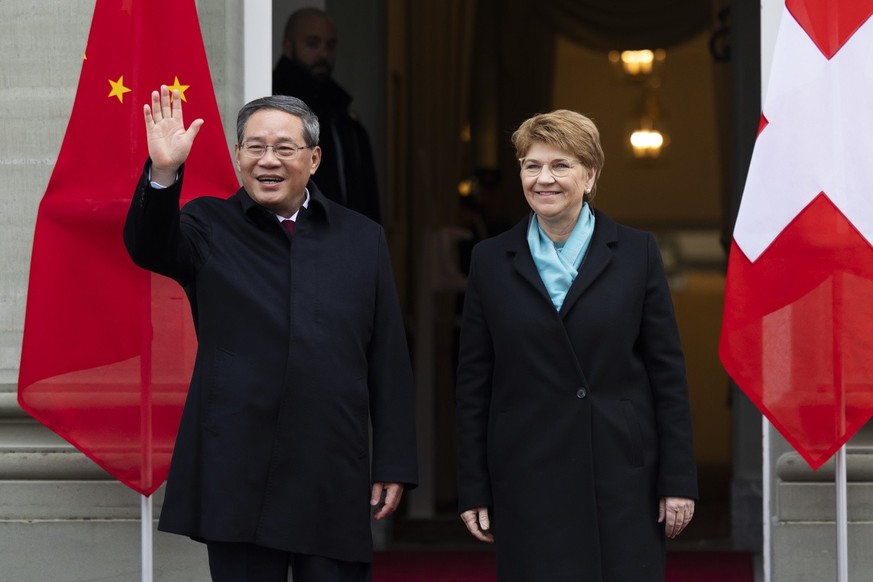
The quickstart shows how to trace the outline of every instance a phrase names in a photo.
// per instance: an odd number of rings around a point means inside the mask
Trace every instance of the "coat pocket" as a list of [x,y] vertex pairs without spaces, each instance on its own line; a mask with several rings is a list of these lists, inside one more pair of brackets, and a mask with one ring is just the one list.
[[642,435],[635,408],[632,401],[628,400],[621,401],[623,415],[626,427],[628,459],[632,466],[640,468],[643,464]]

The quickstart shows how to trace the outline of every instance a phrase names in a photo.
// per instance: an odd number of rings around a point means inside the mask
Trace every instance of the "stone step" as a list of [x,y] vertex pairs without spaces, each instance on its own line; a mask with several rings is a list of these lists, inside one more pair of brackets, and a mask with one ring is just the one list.
[[[141,515],[141,495],[116,481],[108,480],[95,481],[87,480],[60,481],[53,480],[0,480],[0,521],[71,520],[98,520],[139,519]],[[160,487],[153,496],[154,512],[158,516],[163,500],[164,488]]]

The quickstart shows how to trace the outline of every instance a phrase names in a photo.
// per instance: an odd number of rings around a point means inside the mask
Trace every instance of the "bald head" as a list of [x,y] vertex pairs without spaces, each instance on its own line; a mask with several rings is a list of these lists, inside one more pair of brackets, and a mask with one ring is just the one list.
[[331,18],[323,11],[317,8],[310,7],[297,10],[291,14],[286,25],[283,43],[283,54],[288,58],[297,62],[316,76],[329,76],[332,72],[335,62],[337,39],[336,28]]

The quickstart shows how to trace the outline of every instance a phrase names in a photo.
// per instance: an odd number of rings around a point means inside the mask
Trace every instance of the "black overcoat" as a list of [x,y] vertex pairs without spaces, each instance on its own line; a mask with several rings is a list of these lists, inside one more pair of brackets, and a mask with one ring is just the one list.
[[[372,550],[369,501],[371,481],[398,482],[413,487],[417,480],[413,385],[404,328],[383,229],[371,220],[327,200],[310,181],[310,205],[299,212],[293,244],[273,213],[256,204],[242,188],[228,199],[197,197],[179,210],[181,180],[166,190],[154,190],[143,175],[137,187],[124,230],[126,246],[137,265],[172,278],[184,286],[191,304],[198,340],[196,361],[170,468],[159,529],[203,540],[253,543],[282,550],[350,561],[371,561]],[[372,461],[368,445],[370,422],[372,426]]]
[[660,496],[698,497],[684,363],[671,298],[654,236],[622,226],[598,211],[588,254],[559,311],[555,309],[535,266],[527,241],[528,218],[500,236],[481,242],[474,248],[462,324],[457,392],[457,414],[459,433],[459,510],[483,506],[493,511],[499,582],[651,582],[664,580],[664,525],[657,523]]

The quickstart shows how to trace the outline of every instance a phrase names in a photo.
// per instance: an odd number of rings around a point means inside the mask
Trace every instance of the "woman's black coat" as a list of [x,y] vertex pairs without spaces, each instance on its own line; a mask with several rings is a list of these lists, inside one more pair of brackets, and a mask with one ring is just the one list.
[[485,506],[492,510],[500,582],[651,582],[663,580],[665,537],[658,516],[658,501],[662,496],[697,497],[696,473],[684,363],[671,298],[654,236],[618,225],[598,210],[589,252],[559,312],[554,308],[533,261],[526,238],[528,218],[508,232],[478,244],[474,249],[463,315],[457,389],[457,418],[459,433],[459,510]]

